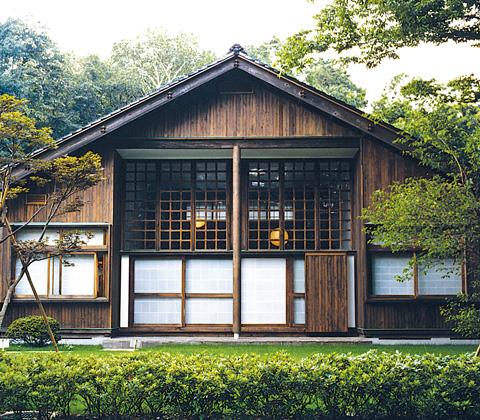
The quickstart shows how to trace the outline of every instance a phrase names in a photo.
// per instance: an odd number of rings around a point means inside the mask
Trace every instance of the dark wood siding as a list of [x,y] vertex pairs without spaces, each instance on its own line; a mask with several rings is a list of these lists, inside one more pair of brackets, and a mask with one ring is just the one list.
[[[370,273],[368,272],[366,238],[365,234],[361,230],[363,224],[360,219],[357,232],[359,233],[357,267],[358,284],[357,288],[359,305],[358,310],[358,327],[372,331],[376,331],[393,330],[411,329],[412,331],[448,328],[439,311],[439,307],[445,302],[441,300],[430,300],[426,299],[397,301],[385,299],[382,301],[368,300],[368,285]],[[371,196],[375,190],[384,189],[396,181],[402,182],[408,177],[429,175],[427,168],[420,166],[417,161],[404,155],[400,152],[384,146],[375,140],[363,139],[362,144],[361,161],[361,178],[357,178],[357,182],[363,183],[362,189],[363,193],[362,203],[364,208],[371,204]]]
[[254,84],[254,94],[218,94],[218,87],[204,88],[193,97],[176,101],[122,129],[115,133],[115,137],[157,138],[234,137],[344,136],[354,136],[359,135],[356,131],[326,115],[320,114],[299,103],[292,102],[291,98],[287,98],[260,84]]
[[[88,301],[73,301],[69,302],[51,302],[41,301],[44,307],[47,315],[59,321],[61,328],[70,329],[80,329],[93,328],[110,329],[110,307],[109,302],[103,301],[90,302]],[[7,327],[14,320],[23,317],[34,315],[40,315],[40,311],[35,301],[22,301],[12,301],[8,308],[3,327]]]
[[316,333],[345,332],[348,330],[347,291],[346,253],[341,253],[329,254],[326,253],[322,254],[306,254],[306,328],[307,332]]
[[436,329],[451,328],[450,324],[446,323],[444,319],[441,315],[439,309],[446,302],[442,299],[438,300],[416,300],[412,299],[407,301],[377,301],[367,303],[366,319],[367,329],[376,330],[407,330]]
[[[113,180],[114,160],[113,158],[114,150],[106,148],[96,149],[91,150],[102,155],[102,163],[104,170],[104,180],[97,185],[81,193],[81,196],[86,204],[77,212],[57,216],[53,221],[56,222],[67,222],[74,223],[89,222],[112,223],[113,219]],[[22,222],[28,220],[39,208],[35,205],[26,205],[26,194],[22,194],[19,198],[9,204],[9,210],[8,215],[10,222]],[[42,211],[32,220],[35,222],[42,222],[45,218],[46,212]]]
[[[78,212],[61,215],[55,218],[52,222],[77,223],[94,222],[112,224],[114,204],[113,195],[114,171],[114,152],[112,148],[102,147],[91,150],[102,155],[102,162],[105,180],[96,186],[83,192],[82,197],[86,203],[82,209]],[[85,301],[63,299],[57,302],[42,300],[48,315],[58,320],[62,328],[77,329],[92,328],[111,329],[111,321],[110,300],[104,299]],[[18,300],[11,301],[3,326],[6,327],[15,319],[26,316],[40,314],[36,302]],[[26,205],[26,195],[22,194],[17,200],[9,203],[9,211],[8,215],[11,222],[24,222],[39,208],[34,205]],[[1,299],[2,303],[7,289],[5,279],[10,277],[11,269],[11,252],[5,250],[1,255]],[[41,222],[45,220],[45,211],[41,211],[32,222]],[[115,262],[110,259],[106,267],[112,267]],[[113,287],[107,286],[107,292],[111,293]],[[118,319],[118,306],[114,314]],[[109,241],[112,237],[111,232],[107,237]],[[87,151],[81,150],[79,156]],[[1,248],[10,248],[7,244]],[[111,243],[108,241],[109,249],[111,249]],[[118,270],[114,270],[114,272],[118,275]],[[108,253],[112,258],[112,252]],[[118,293],[112,295],[117,297]]]
[[[11,249],[10,240],[7,240],[0,245],[0,295],[2,298],[2,302],[7,290],[8,286],[7,282],[11,279]],[[0,237],[3,238],[6,234],[6,228],[0,228]]]

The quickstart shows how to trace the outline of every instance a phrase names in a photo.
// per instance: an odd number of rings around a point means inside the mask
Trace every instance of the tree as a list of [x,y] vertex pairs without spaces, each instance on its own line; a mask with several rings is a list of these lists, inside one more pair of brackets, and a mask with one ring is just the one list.
[[[471,76],[458,78],[444,86],[433,80],[413,79],[407,82],[401,77],[397,77],[392,84],[390,93],[385,95],[374,107],[374,115],[384,121],[390,122],[408,133],[400,141],[411,146],[409,154],[431,169],[433,174],[426,178],[411,178],[402,183],[394,184],[384,191],[377,191],[372,198],[372,204],[362,215],[372,226],[368,229],[378,242],[396,252],[413,248],[418,250],[410,266],[416,265],[425,270],[438,268],[439,261],[452,258],[457,264],[457,271],[464,266],[472,286],[480,287],[480,148],[480,81]],[[457,331],[465,335],[480,337],[479,323],[465,322],[467,318],[471,320],[480,319],[480,312],[477,305],[480,301],[478,293],[460,295],[460,300],[453,301],[442,310],[447,319],[455,322]],[[452,272],[445,269],[445,276]],[[412,273],[406,272],[404,278]]]
[[[318,58],[301,69],[294,71],[291,69],[286,73],[305,81],[306,83],[331,96],[357,108],[362,108],[367,105],[365,89],[357,86],[351,81],[346,69],[344,66],[336,64],[331,61]],[[274,36],[271,41],[263,43],[259,46],[248,45],[245,49],[248,55],[270,66],[275,66],[282,46],[281,41]]]
[[196,39],[192,36],[182,32],[172,37],[166,32],[155,29],[149,29],[134,40],[124,40],[114,44],[111,57],[109,62],[121,81],[127,82],[134,82],[134,88],[138,93],[138,97],[147,95],[160,87],[209,63],[216,58],[212,52],[199,49]]
[[[77,211],[84,203],[77,194],[101,181],[102,177],[101,158],[97,155],[90,152],[80,157],[65,156],[52,160],[44,160],[34,157],[39,150],[55,147],[55,143],[50,136],[50,129],[36,129],[34,120],[23,115],[26,108],[25,101],[3,94],[0,99],[0,222],[3,232],[0,243],[10,240],[14,251],[22,264],[22,269],[14,280],[7,279],[8,287],[0,313],[0,327],[2,323],[16,286],[25,274],[46,321],[46,317],[27,268],[34,262],[46,258],[47,254],[56,256],[63,255],[68,256],[85,244],[82,232],[74,231],[63,234],[52,247],[46,236],[48,225],[58,214]],[[44,188],[48,191],[46,203],[38,208],[34,216],[17,230],[13,231],[8,219],[8,200],[15,198],[20,194],[28,191],[28,184],[17,181],[14,176],[14,171],[19,165],[29,168],[33,173],[29,181]],[[19,229],[24,228],[40,211],[45,211],[45,219],[42,231],[36,240],[20,241],[15,236]]]
[[339,54],[345,62],[364,63],[368,67],[375,67],[384,58],[398,58],[398,49],[405,47],[414,47],[424,43],[431,43],[436,45],[450,41],[458,43],[473,41],[475,46],[479,46],[480,34],[480,8],[477,0],[333,0],[332,4],[325,7],[315,17],[316,25],[314,30],[303,30],[288,39],[280,54],[283,65],[286,69],[302,68],[311,62],[315,54],[324,52],[330,49]]
[[305,82],[325,93],[348,104],[357,108],[363,108],[367,106],[366,95],[366,90],[357,86],[351,81],[346,69],[340,65],[336,65],[331,61],[320,58],[307,66],[302,72],[306,75]]
[[67,96],[68,77],[65,64],[65,58],[60,52],[43,27],[39,25],[30,26],[18,19],[9,19],[4,23],[0,25],[0,94],[9,94],[29,101],[31,107],[26,110],[29,117],[34,118],[39,126],[51,128],[55,138],[63,135],[75,128],[69,122],[67,108],[68,94]]

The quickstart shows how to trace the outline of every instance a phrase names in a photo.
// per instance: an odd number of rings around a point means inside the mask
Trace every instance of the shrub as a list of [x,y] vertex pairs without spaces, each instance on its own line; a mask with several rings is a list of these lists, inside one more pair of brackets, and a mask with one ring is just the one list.
[[295,362],[284,353],[269,357],[250,355],[228,357],[203,354],[186,357],[165,353],[147,354],[143,353],[85,358],[70,355],[42,354],[10,354],[0,351],[0,411],[35,411],[41,419],[48,419],[54,411],[61,417],[68,417],[73,405],[83,402],[85,418],[119,419],[180,419],[199,420],[204,419],[267,420],[336,420],[354,418],[358,420],[404,420],[408,419],[471,420],[480,418],[480,360],[471,354],[457,357],[417,356],[386,353],[380,354],[374,351],[359,356],[345,355],[317,355]]
[[[7,329],[6,336],[16,342],[22,342],[28,346],[39,347],[45,346],[51,343],[51,339],[42,316],[28,316],[30,317],[21,318],[14,321],[11,324]],[[61,340],[61,337],[59,333],[60,325],[58,321],[52,318],[47,317],[51,329],[55,339],[57,342]]]

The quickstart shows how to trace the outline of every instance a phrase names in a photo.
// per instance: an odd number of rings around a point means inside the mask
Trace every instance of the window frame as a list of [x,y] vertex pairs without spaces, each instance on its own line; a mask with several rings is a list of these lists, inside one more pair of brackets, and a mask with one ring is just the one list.
[[[267,251],[308,252],[330,250],[351,250],[354,242],[353,216],[354,210],[353,160],[349,158],[294,158],[290,159],[280,158],[247,158],[242,160],[241,175],[242,182],[241,201],[242,249],[249,251]],[[125,174],[122,229],[122,252],[133,252],[227,252],[232,250],[231,236],[232,184],[231,159],[196,159],[182,160],[176,159],[154,160],[129,159],[124,161]],[[162,219],[162,206],[167,203],[162,199],[161,176],[161,164],[191,165],[189,171],[195,177],[197,164],[226,164],[226,201],[224,210],[217,208],[208,209],[211,200],[206,199],[204,209],[196,209],[196,179],[190,178],[190,187],[183,192],[190,195],[186,207],[183,197],[178,202],[176,211],[181,213],[178,230],[171,228],[173,219]],[[258,239],[251,239],[252,231],[249,205],[249,164],[262,162],[279,166],[279,186],[278,210],[270,207],[270,189],[268,200],[258,199],[257,214],[263,211],[269,212],[268,227],[258,227]],[[155,201],[139,199],[138,204],[146,207],[137,213],[155,212],[155,219],[137,220],[134,215],[136,206],[136,190],[133,184],[144,166],[145,177],[155,169],[155,187],[151,186],[151,193],[155,192]],[[215,214],[225,211],[226,216],[220,221],[226,225],[224,232],[216,226],[209,228],[205,226],[197,227],[195,214],[199,211]],[[270,215],[273,211],[278,213],[278,241],[270,236],[274,230]],[[214,235],[211,243],[196,236],[201,235]],[[164,239],[174,231],[176,239]],[[264,210],[260,207],[264,200],[268,208]],[[294,169],[284,170],[287,164],[291,164]],[[145,226],[137,231],[136,222]],[[307,180],[307,174],[313,174],[313,180]],[[205,243],[204,247],[197,246],[202,239]],[[288,171],[293,180],[286,180]],[[303,169],[297,169],[297,163],[303,165]],[[251,246],[254,241],[259,242],[255,248]],[[320,172],[328,174],[323,179]],[[143,247],[137,249],[136,241]],[[293,186],[287,188],[287,181]],[[173,190],[163,191],[165,195]],[[296,198],[297,192],[303,198]],[[211,223],[219,223],[218,218]],[[339,185],[332,188],[331,183]],[[313,169],[309,169],[308,165],[313,165]],[[260,235],[269,237],[260,239]],[[258,219],[259,226],[263,220]]]
[[[63,231],[80,230],[86,231],[93,230],[103,230],[103,245],[86,245],[77,251],[71,253],[72,258],[78,255],[93,255],[93,294],[83,295],[78,295],[56,294],[52,292],[57,284],[61,291],[63,276],[63,271],[64,267],[62,261],[64,259],[68,261],[69,256],[51,256],[48,252],[48,246],[46,258],[41,261],[47,261],[47,294],[38,294],[42,299],[55,300],[76,300],[80,299],[93,300],[108,300],[109,286],[109,255],[108,248],[110,226],[93,224],[91,225],[64,225],[58,226],[51,224],[47,230],[47,237],[50,230],[61,236]],[[11,268],[12,278],[16,278],[18,257],[14,251],[11,255]],[[24,300],[34,299],[33,291],[31,294],[17,294],[15,290],[13,298]],[[43,224],[40,223],[38,227],[34,224],[27,227],[22,228],[17,235],[26,231],[42,228]],[[60,269],[59,273],[55,274],[53,266],[58,265]],[[22,279],[27,281],[25,274]],[[29,268],[30,271],[35,261]],[[56,258],[58,262],[54,262]],[[35,282],[35,278],[31,279]]]
[[[368,299],[373,301],[386,300],[413,300],[430,300],[443,299],[456,296],[456,293],[452,294],[420,294],[419,291],[420,278],[418,265],[414,265],[412,278],[413,284],[413,294],[374,294],[373,291],[374,284],[373,267],[373,260],[375,255],[407,255],[410,259],[414,257],[419,248],[393,253],[391,249],[387,247],[386,248],[379,245],[369,245],[367,253],[367,264],[369,277],[368,288]],[[466,275],[465,268],[462,264],[460,276],[461,278],[461,293],[466,293]]]
[[[129,260],[130,269],[129,300],[129,328],[133,327],[140,328],[148,326],[155,326],[161,328],[188,328],[201,326],[222,327],[231,327],[233,324],[199,324],[186,322],[186,300],[189,298],[224,298],[233,299],[233,293],[191,293],[186,293],[186,266],[188,260],[198,260],[206,258],[195,256],[188,257],[182,256],[142,256],[131,256]],[[181,291],[174,293],[142,293],[135,292],[135,261],[142,260],[174,260],[181,261],[182,268]],[[181,298],[181,322],[169,324],[165,323],[156,324],[138,323],[134,323],[135,307],[135,297],[152,297],[175,298]],[[300,328],[304,327],[305,323],[295,323],[294,314],[294,299],[299,298],[305,301],[306,297],[306,291],[300,292],[294,292],[294,260],[302,260],[305,265],[304,258],[297,255],[290,255],[276,256],[272,255],[268,257],[261,258],[277,258],[284,259],[286,264],[286,285],[285,289],[286,299],[285,305],[286,320],[285,324],[241,324],[247,328],[254,329],[260,326],[275,327]],[[229,257],[217,255],[212,255],[211,259],[217,259],[228,260]],[[304,289],[306,286],[306,280],[304,277]],[[259,258],[259,256],[252,256],[250,258]]]

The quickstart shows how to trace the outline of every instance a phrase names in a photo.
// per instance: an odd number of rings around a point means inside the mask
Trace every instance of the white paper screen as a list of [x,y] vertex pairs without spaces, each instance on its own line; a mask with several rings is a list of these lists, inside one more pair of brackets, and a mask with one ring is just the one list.
[[286,263],[285,259],[250,258],[242,260],[241,305],[241,314],[242,324],[282,324],[286,323]]

